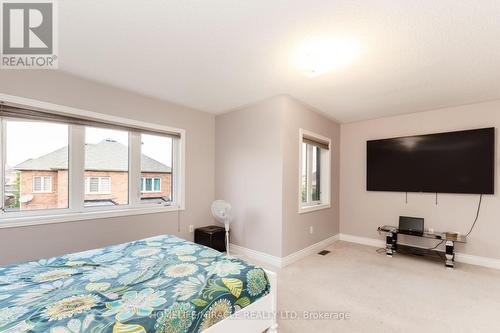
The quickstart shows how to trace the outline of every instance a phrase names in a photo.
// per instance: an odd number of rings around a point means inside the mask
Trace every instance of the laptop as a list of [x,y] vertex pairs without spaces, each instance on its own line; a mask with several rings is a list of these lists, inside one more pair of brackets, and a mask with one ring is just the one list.
[[419,236],[423,235],[424,231],[424,218],[412,217],[400,216],[399,219],[399,233]]

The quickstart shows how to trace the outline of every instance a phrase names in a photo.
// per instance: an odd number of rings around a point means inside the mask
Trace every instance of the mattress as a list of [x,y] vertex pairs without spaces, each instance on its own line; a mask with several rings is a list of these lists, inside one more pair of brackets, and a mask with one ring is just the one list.
[[226,257],[221,252],[168,235],[163,235],[128,243],[46,259],[0,267],[0,332],[47,332],[51,333],[108,332],[139,332],[177,333],[200,332],[268,294],[270,285],[264,270],[240,260]]

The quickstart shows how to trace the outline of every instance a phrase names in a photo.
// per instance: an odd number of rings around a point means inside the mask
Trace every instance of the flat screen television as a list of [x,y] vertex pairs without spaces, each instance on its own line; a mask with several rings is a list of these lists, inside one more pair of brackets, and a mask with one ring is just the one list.
[[494,194],[495,162],[495,128],[485,128],[480,129],[452,132],[367,141],[367,191],[375,191],[421,192],[444,193]]

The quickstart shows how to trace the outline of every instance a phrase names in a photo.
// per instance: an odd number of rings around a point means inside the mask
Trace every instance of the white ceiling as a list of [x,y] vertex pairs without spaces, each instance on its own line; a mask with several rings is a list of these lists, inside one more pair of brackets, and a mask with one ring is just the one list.
[[[335,119],[344,122],[419,111],[500,98],[500,0],[364,0],[142,0],[59,0],[60,68],[73,74],[213,113],[220,113],[279,94],[288,94],[308,104]],[[346,36],[358,39],[363,49],[362,57],[352,66],[310,79],[292,66],[292,58],[296,46],[306,40],[318,36],[332,37]]]

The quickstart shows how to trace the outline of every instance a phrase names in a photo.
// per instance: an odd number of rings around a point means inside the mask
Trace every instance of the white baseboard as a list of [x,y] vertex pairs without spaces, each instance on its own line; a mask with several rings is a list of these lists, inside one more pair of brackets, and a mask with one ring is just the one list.
[[339,240],[339,236],[338,234],[324,240],[296,252],[285,257],[281,259],[281,267],[285,267],[306,257],[310,255],[315,254],[329,246]]
[[[455,260],[456,262],[474,265],[496,269],[500,269],[500,259],[471,255],[457,252],[455,255]],[[385,241],[380,239],[376,239],[356,236],[347,234],[340,234],[339,240],[354,243],[375,247],[385,247]]]
[[457,262],[469,264],[486,267],[496,269],[500,269],[500,259],[491,258],[471,255],[462,253],[456,253],[455,259]]
[[[381,248],[385,246],[385,241],[381,239],[377,239],[357,236],[346,234],[338,234],[310,246],[285,257],[282,258],[233,244],[230,244],[230,251],[236,254],[241,254],[247,257],[273,266],[279,268],[283,268],[308,256],[314,254],[339,240],[363,245]],[[466,254],[457,252],[455,258],[456,262],[474,265],[496,269],[500,269],[500,259],[491,258]]]
[[230,251],[236,254],[240,254],[252,259],[280,268],[285,267],[310,255],[314,254],[339,240],[339,235],[335,235],[331,237],[310,246],[304,249],[298,251],[292,254],[282,258],[270,255],[269,254],[254,250],[237,245],[233,244],[230,244]]
[[246,257],[271,265],[275,267],[281,267],[281,258],[274,256],[270,255],[266,253],[254,250],[234,244],[230,244],[230,253],[232,253],[246,256]]
[[357,236],[346,234],[341,233],[339,236],[339,240],[343,241],[360,244],[375,247],[385,247],[385,241],[380,239],[376,239]]

